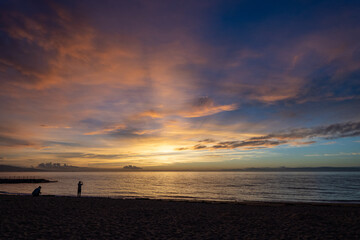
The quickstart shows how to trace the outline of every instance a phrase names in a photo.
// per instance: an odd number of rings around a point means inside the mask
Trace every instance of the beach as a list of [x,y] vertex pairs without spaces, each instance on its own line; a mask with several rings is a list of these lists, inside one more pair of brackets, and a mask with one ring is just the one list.
[[240,203],[210,202],[195,202],[141,199],[118,199],[91,197],[84,197],[80,198],[72,197],[44,196],[37,197],[13,195],[1,195],[0,200],[0,212],[1,216],[0,233],[0,239],[360,239],[360,204],[283,203],[247,202]]

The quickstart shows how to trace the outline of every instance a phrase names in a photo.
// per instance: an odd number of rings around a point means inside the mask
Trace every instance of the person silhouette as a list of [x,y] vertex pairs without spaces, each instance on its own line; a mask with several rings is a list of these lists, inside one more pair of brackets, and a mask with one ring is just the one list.
[[32,196],[35,197],[40,195],[41,193],[41,186],[37,187],[39,188],[34,189],[33,193],[32,191]]
[[81,188],[83,184],[83,183],[84,182],[80,181],[79,180],[78,185],[77,197],[81,197]]

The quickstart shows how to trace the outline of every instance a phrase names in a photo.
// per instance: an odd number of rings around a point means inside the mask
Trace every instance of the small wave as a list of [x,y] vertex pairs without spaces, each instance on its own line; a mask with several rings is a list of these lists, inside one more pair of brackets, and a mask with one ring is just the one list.
[[125,191],[114,191],[110,193],[121,194],[139,194],[137,192]]
[[196,199],[196,197],[186,196],[179,196],[165,195],[163,195],[159,197],[163,197],[170,198],[181,199],[179,198],[184,199]]
[[304,187],[285,187],[288,189],[303,190],[313,190],[322,191],[326,189],[318,188]]
[[[107,196],[107,197],[115,199],[152,199],[151,197],[147,196],[131,195],[115,195],[111,196]],[[99,196],[102,197],[104,196]]]
[[[243,187],[253,187],[257,185],[249,184],[241,184],[237,185],[233,184],[227,184],[229,185],[225,185],[225,187],[234,187],[238,188]],[[220,185],[219,187],[221,187]]]
[[226,185],[226,187],[238,187],[238,185],[228,184],[230,185]]
[[32,194],[26,193],[15,193],[3,191],[0,191],[0,195],[22,195],[27,196]]

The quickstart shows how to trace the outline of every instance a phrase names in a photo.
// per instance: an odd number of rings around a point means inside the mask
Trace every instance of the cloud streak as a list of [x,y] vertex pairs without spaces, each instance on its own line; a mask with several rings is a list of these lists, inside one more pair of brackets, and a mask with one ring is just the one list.
[[22,139],[15,138],[2,135],[0,135],[0,147],[20,147],[34,147],[38,146],[38,145],[29,141]]
[[279,139],[290,140],[294,139],[315,138],[335,139],[339,138],[360,136],[360,122],[348,122],[346,123],[340,123],[312,128],[303,128],[290,130],[289,132],[269,134],[264,136],[256,137],[251,138],[251,140],[260,140],[275,139],[273,138]]
[[[309,128],[293,129],[287,132],[275,133],[262,136],[254,137],[245,140],[239,141],[224,141],[218,142],[213,145],[207,145],[197,144],[190,148],[186,147],[175,149],[180,151],[183,150],[208,150],[227,149],[231,149],[240,148],[248,150],[263,148],[271,148],[280,145],[289,144],[294,146],[309,145],[316,143],[316,141],[309,141],[309,139],[315,139],[319,138],[328,139],[335,139],[349,137],[360,136],[360,122],[349,122],[345,123],[341,123],[333,124],[325,126],[321,126],[313,128]],[[206,143],[211,143],[214,141],[210,139],[205,139],[197,142]]]

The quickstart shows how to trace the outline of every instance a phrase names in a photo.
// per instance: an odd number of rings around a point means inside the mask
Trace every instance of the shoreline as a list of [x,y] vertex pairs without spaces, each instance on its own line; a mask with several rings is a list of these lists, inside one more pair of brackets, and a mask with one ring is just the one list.
[[[264,204],[274,204],[297,205],[343,205],[360,206],[360,200],[349,200],[327,201],[290,201],[274,200],[270,201],[250,200],[242,200],[238,201],[234,200],[210,200],[206,199],[186,198],[159,198],[137,197],[132,197],[110,196],[99,196],[83,195],[79,198],[95,198],[103,199],[126,200],[141,200],[158,201],[181,202],[208,203],[231,204],[238,204],[242,205],[253,204],[259,205]],[[2,196],[20,196],[18,197],[27,196],[32,196],[31,193],[12,193],[0,191],[0,200]],[[76,195],[52,195],[46,194],[48,195],[40,195],[39,197],[46,197],[67,198],[78,198]]]
[[37,197],[9,195],[0,195],[0,211],[1,215],[0,230],[0,239],[100,239],[237,239],[356,239],[360,239],[360,204],[335,203],[251,202],[220,202],[136,199],[117,199],[101,197],[80,197],[43,196]]
[[[250,200],[243,200],[239,201],[229,200],[210,200],[206,199],[186,198],[159,198],[137,197],[132,197],[110,196],[96,196],[84,195],[79,198],[95,198],[103,199],[126,200],[137,200],[160,201],[178,202],[203,203],[210,203],[229,204],[233,204],[248,205],[246,204],[255,205],[270,204],[301,205],[343,205],[360,206],[360,200],[349,200],[327,201],[287,201],[277,200],[279,201],[274,200],[270,201]],[[2,196],[32,196],[31,193],[12,193],[0,191],[0,200]],[[45,197],[68,198],[78,198],[76,195],[50,195],[41,195],[38,197]]]

